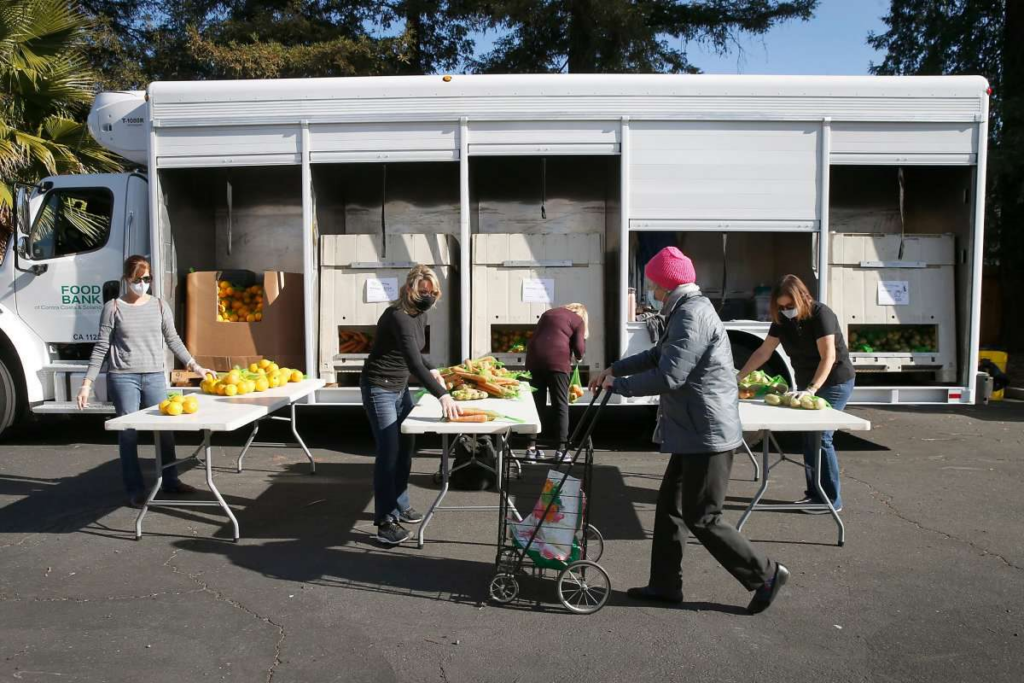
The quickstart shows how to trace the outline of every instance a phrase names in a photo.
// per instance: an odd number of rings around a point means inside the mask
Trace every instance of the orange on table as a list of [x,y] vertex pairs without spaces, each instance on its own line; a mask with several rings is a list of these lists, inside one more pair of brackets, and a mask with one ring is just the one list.
[[224,387],[224,391],[223,396],[234,396],[238,394],[238,386],[233,384],[229,384]]
[[303,378],[303,373],[297,370],[293,370],[290,377],[290,381],[294,383],[301,382]]
[[269,359],[263,358],[258,363],[258,364],[261,369],[265,369],[267,368],[271,365],[271,361]]
[[259,322],[262,321],[263,316],[261,312],[257,312],[253,317],[255,322]]
[[166,414],[167,408],[171,402],[169,399],[165,399],[165,400],[160,402],[158,407],[161,414]]
[[249,372],[256,373],[259,369],[259,367],[257,363],[253,363],[249,365]]
[[171,402],[166,409],[166,415],[171,416],[179,416],[184,412],[184,408],[182,403],[175,402]]
[[186,414],[193,414],[199,411],[199,404],[198,400],[193,396],[188,396],[182,405],[183,407],[183,412]]
[[183,394],[174,394],[170,397],[170,401],[174,403],[180,403],[184,402],[185,398]]
[[266,391],[269,387],[269,381],[264,377],[260,377],[255,383],[257,392],[261,392]]

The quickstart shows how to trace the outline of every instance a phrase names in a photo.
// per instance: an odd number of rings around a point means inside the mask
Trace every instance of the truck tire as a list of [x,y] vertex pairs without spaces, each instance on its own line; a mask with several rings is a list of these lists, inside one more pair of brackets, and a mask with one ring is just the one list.
[[18,412],[18,399],[17,388],[14,379],[2,357],[0,357],[0,440],[8,432],[15,422]]

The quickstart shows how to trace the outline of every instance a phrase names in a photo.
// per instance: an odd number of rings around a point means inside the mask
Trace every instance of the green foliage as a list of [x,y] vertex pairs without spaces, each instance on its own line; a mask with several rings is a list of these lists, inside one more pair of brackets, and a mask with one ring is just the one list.
[[85,17],[65,0],[10,0],[0,5],[0,177],[0,207],[11,207],[14,182],[33,182],[46,175],[119,170],[119,165],[115,156],[98,145],[89,134],[83,120],[93,96],[95,81],[83,54],[88,24]]

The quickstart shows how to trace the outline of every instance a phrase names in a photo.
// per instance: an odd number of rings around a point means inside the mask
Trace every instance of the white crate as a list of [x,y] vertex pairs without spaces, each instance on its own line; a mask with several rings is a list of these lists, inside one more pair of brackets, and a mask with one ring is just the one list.
[[400,288],[413,264],[428,265],[437,273],[443,295],[437,306],[428,313],[428,329],[431,360],[440,366],[453,363],[451,336],[454,305],[458,298],[457,284],[453,278],[452,264],[458,262],[457,241],[449,235],[400,234],[386,236],[386,250],[382,249],[381,236],[367,235],[323,235],[320,241],[320,332],[319,365],[322,377],[334,382],[336,372],[360,371],[367,354],[339,354],[339,327],[371,332],[389,303],[367,303],[367,279],[395,278]]
[[[473,236],[472,269],[472,356],[477,357],[491,353],[491,327],[495,325],[534,325],[543,313],[553,307],[575,302],[583,303],[588,311],[590,335],[583,364],[593,371],[605,368],[604,259],[601,234],[481,234]],[[523,302],[523,281],[528,279],[550,279],[554,281],[554,304]],[[501,359],[514,362],[523,360],[524,354],[501,354]]]
[[[935,352],[921,353],[884,352],[880,353],[851,352],[851,360],[858,369],[886,372],[934,370],[939,381],[951,382],[956,380],[955,243],[953,235],[912,235],[835,233],[830,236],[829,304],[838,317],[849,340],[849,325],[893,326],[914,325],[933,325],[937,327]],[[879,303],[879,282],[904,282],[908,283],[909,301],[908,305],[886,305]],[[899,253],[901,241],[903,245],[902,259]]]

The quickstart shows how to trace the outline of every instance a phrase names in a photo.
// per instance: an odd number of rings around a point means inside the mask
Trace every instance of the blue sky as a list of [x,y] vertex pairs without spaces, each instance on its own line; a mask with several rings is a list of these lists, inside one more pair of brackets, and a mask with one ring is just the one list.
[[[821,0],[813,19],[807,22],[786,22],[762,36],[743,36],[728,54],[720,55],[695,43],[686,46],[690,61],[708,74],[738,74],[859,75],[866,74],[871,61],[880,62],[885,56],[876,52],[865,43],[869,31],[882,32],[885,27],[881,20],[888,10],[890,0]],[[477,54],[488,50],[495,37],[493,32],[477,37]]]
[[743,38],[739,43],[743,51],[720,56],[692,44],[687,47],[690,61],[707,73],[720,74],[751,74],[851,75],[866,74],[871,61],[881,62],[884,57],[865,43],[869,31],[882,32],[886,29],[880,18],[888,12],[889,0],[821,0],[813,19],[807,22],[786,22],[763,36]]

